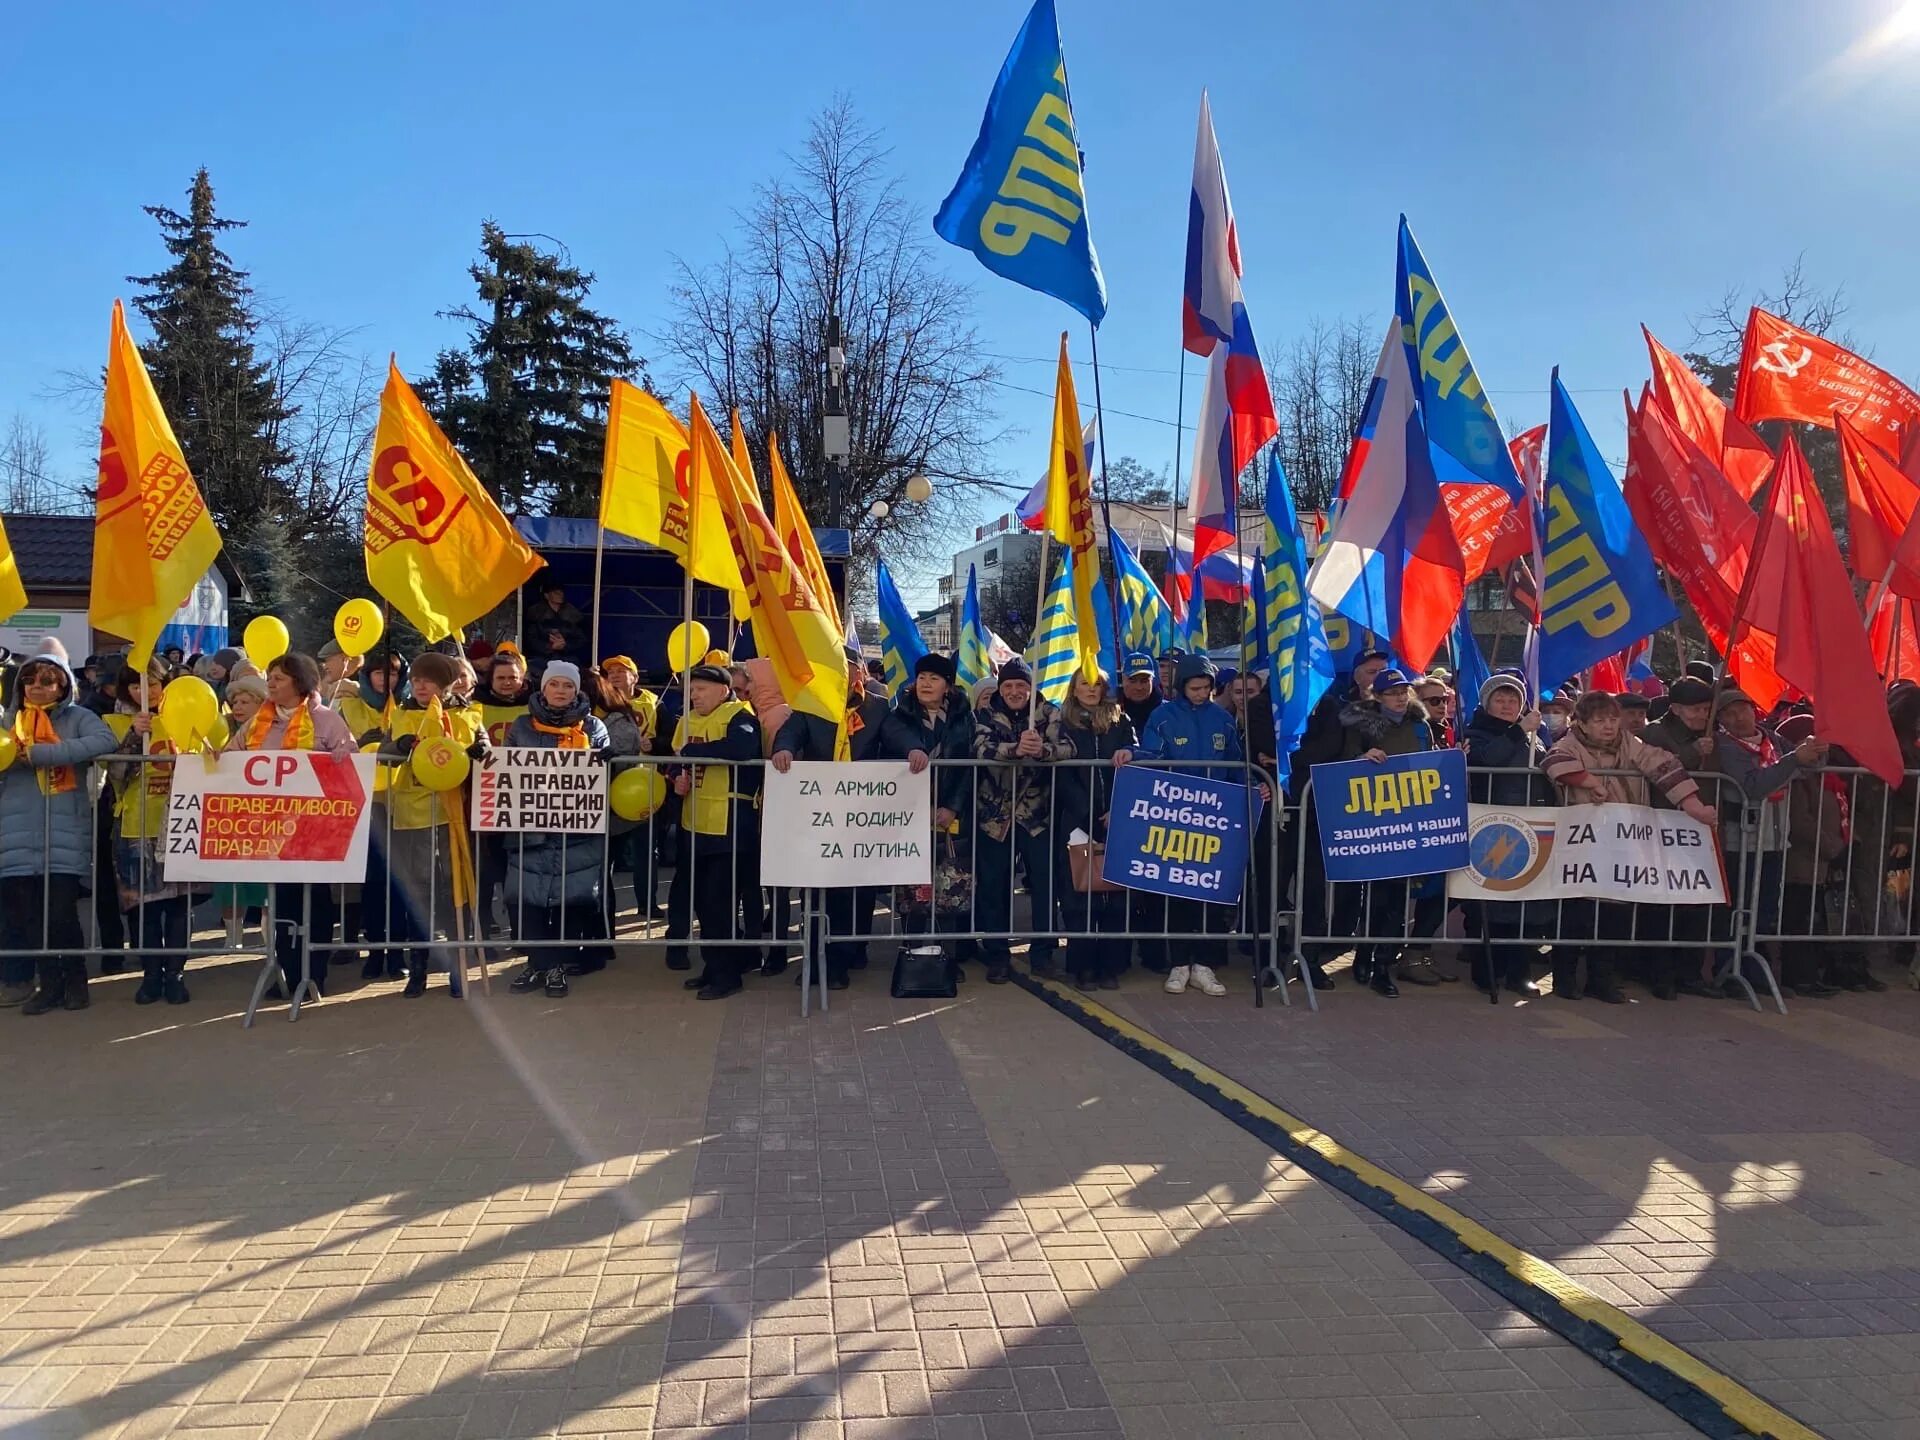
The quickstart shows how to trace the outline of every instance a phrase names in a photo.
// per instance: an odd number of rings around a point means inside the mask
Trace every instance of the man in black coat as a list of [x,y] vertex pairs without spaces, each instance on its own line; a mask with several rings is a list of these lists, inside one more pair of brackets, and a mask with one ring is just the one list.
[[[867,690],[868,677],[859,653],[850,646],[845,649],[848,664],[846,726],[852,761],[908,760],[917,775],[926,768],[929,758],[916,736],[883,697]],[[834,761],[838,727],[826,718],[794,709],[776,734],[770,763],[777,772],[786,773],[794,761]],[[876,886],[826,888],[826,908],[831,932],[840,936],[871,935]],[[850,969],[864,969],[869,961],[867,940],[837,940],[826,947],[827,988],[837,990],[848,988]]]
[[[1658,998],[1671,998],[1676,992],[1705,995],[1717,994],[1705,984],[1700,945],[1709,935],[1710,907],[1686,905],[1636,907],[1636,921],[1642,938],[1675,940],[1675,946],[1643,952],[1649,986]],[[1713,723],[1714,685],[1694,672],[1703,662],[1691,662],[1685,674],[1668,689],[1666,713],[1637,732],[1641,741],[1675,756],[1696,777],[1711,768],[1714,748]],[[1656,808],[1672,808],[1658,787],[1652,787],[1651,804]],[[1703,790],[1717,792],[1710,780],[1701,782]]]
[[1120,707],[1133,724],[1136,735],[1142,733],[1149,718],[1162,702],[1157,665],[1152,656],[1144,652],[1135,652],[1125,656],[1121,686]]

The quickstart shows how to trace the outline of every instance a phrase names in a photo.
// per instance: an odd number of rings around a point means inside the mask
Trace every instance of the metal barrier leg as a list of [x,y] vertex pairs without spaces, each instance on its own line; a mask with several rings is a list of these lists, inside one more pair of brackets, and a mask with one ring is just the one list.
[[288,1015],[289,1022],[296,1022],[309,990],[315,1003],[322,998],[317,986],[312,978],[312,886],[302,886],[302,921],[299,934],[300,980],[294,988]]
[[277,934],[277,915],[273,889],[269,887],[263,909],[263,937],[266,941],[264,961],[255,982],[243,1016],[243,1028],[252,1028],[258,1008],[280,971],[278,956],[274,941]]

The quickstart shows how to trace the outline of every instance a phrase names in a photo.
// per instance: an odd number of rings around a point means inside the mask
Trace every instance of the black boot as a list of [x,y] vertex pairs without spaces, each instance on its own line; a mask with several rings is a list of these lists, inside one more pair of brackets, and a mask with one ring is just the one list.
[[158,1002],[163,997],[165,980],[162,962],[145,962],[143,973],[143,979],[134,996],[134,1003],[141,1005],[146,1005]]
[[1370,986],[1374,993],[1387,998],[1395,998],[1400,994],[1393,977],[1392,964],[1383,960],[1373,963]]
[[21,1014],[32,1016],[43,1014],[62,1007],[64,992],[64,972],[59,960],[43,958],[36,960],[36,986],[34,992],[21,1007]]
[[545,985],[547,967],[530,961],[524,969],[509,984],[510,991],[517,993],[527,993],[540,989]]
[[191,999],[190,994],[184,982],[185,961],[176,959],[165,963],[164,986],[163,993],[165,1001],[170,1005],[183,1005]]
[[88,979],[85,959],[70,959],[63,962],[63,993],[61,1003],[64,1009],[71,1011],[83,1010],[89,1006]]
[[427,984],[427,975],[424,963],[416,957],[413,966],[410,970],[407,981],[402,993],[405,998],[418,998],[425,995]]

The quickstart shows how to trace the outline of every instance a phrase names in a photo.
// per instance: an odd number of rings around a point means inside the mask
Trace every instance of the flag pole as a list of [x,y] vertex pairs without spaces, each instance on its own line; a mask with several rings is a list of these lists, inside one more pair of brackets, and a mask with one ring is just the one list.
[[[1034,641],[1038,639],[1048,585],[1051,533],[1050,529],[1042,528],[1042,547],[1036,597],[1036,607],[1026,650],[1031,651]],[[1037,693],[1029,702],[1028,730],[1037,730]],[[1032,688],[1038,692],[1038,677],[1031,677]]]
[[601,603],[605,527],[603,522],[597,523],[593,583],[593,602],[589,665],[597,665],[601,654],[600,641]]
[[[1113,528],[1110,505],[1110,490],[1105,449],[1106,429],[1102,407],[1100,370],[1098,358],[1097,326],[1089,321],[1096,416],[1096,426],[1100,465],[1100,497],[1103,525],[1108,535],[1108,553],[1111,558]],[[1117,601],[1117,576],[1106,576],[1100,577],[1109,599],[1109,611],[1113,629],[1116,667],[1123,666],[1122,643],[1119,627],[1120,610]],[[1099,549],[1097,545],[1093,549],[1095,563],[1099,564]]]
[[[1183,439],[1185,369],[1186,349],[1182,346],[1179,353],[1176,417],[1175,453],[1171,488],[1169,494],[1169,537],[1166,567],[1169,586],[1169,597],[1178,592],[1173,580],[1177,548]],[[1169,624],[1171,628],[1171,599],[1169,599]]]

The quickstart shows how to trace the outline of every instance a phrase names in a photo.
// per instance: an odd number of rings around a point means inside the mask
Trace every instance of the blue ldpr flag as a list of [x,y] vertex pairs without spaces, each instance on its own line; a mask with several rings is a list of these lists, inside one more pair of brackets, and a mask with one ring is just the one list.
[[1254,581],[1260,645],[1273,665],[1268,690],[1273,710],[1280,784],[1287,785],[1289,756],[1297,749],[1312,712],[1334,679],[1335,666],[1319,607],[1307,598],[1306,587],[1309,561],[1300,532],[1297,510],[1276,442],[1268,446],[1265,492],[1265,543],[1255,565]]
[[970,697],[973,687],[993,673],[989,635],[981,615],[975,567],[970,564],[956,652],[956,682],[965,696]]
[[969,251],[992,272],[1065,302],[1097,326],[1107,310],[1106,290],[1088,224],[1081,161],[1053,0],[1036,0],[997,77],[974,146],[956,183],[935,217],[934,228],[943,239]]
[[911,678],[915,666],[928,652],[885,562],[881,561],[878,567],[876,587],[886,685],[890,695],[896,693]]
[[1468,607],[1462,605],[1451,638],[1454,669],[1455,713],[1458,718],[1458,730],[1462,732],[1478,706],[1481,691],[1492,674],[1470,625]]
[[1110,531],[1109,538],[1114,567],[1119,609],[1120,648],[1126,652],[1143,652],[1156,657],[1173,648],[1174,621],[1165,600],[1151,576],[1118,531]]
[[1561,383],[1556,366],[1552,376],[1550,430],[1544,479],[1544,530],[1540,537],[1544,573],[1540,576],[1539,683],[1542,695],[1675,620],[1676,613],[1660,582],[1647,542],[1636,526],[1619,487]]

